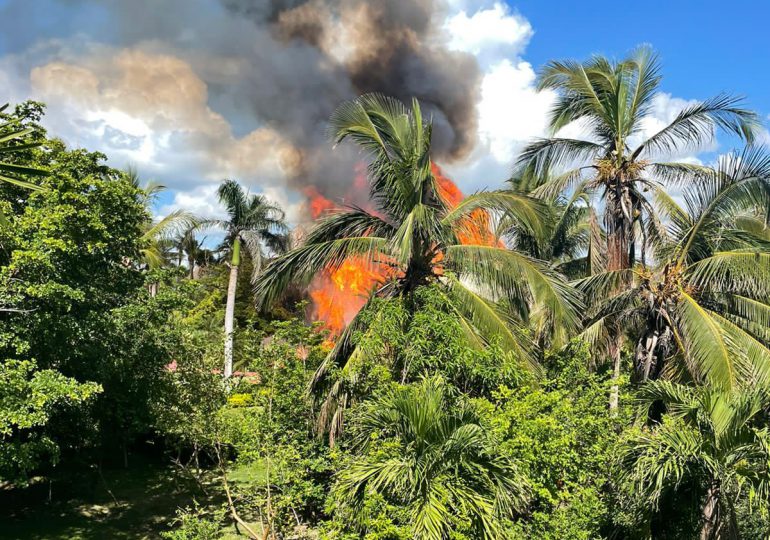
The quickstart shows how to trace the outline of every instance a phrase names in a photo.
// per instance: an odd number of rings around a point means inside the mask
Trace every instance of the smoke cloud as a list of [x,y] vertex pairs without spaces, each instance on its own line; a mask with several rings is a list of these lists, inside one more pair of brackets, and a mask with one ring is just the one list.
[[[114,48],[113,67],[95,68],[105,64],[103,50],[99,62],[79,59],[70,42],[51,58],[64,71],[74,57],[70,72],[81,72],[84,64],[95,81],[110,77],[124,57],[176,57],[188,64],[204,85],[208,101],[232,122],[272,133],[282,141],[280,146],[251,147],[254,163],[279,160],[285,185],[299,194],[310,184],[329,199],[360,203],[366,195],[351,189],[355,166],[362,159],[357,150],[344,144],[333,150],[327,135],[327,120],[341,102],[366,92],[378,92],[405,100],[418,97],[426,115],[433,118],[434,155],[444,163],[465,158],[475,145],[481,74],[474,56],[466,52],[451,50],[443,24],[446,17],[445,6],[438,0],[219,0],[45,0],[66,8],[66,13],[95,13],[101,24],[88,28],[90,42]],[[152,77],[141,76],[141,65],[133,65],[133,78],[121,84],[124,94],[136,93],[138,102],[153,102],[146,97],[156,92]],[[147,70],[157,69],[156,62],[147,61]],[[222,144],[211,145],[221,157]],[[72,26],[66,15],[62,26]]]
[[352,0],[221,0],[230,13],[249,20],[261,38],[244,57],[248,70],[245,75],[243,95],[258,116],[292,142],[296,151],[292,157],[290,181],[296,186],[314,185],[326,196],[340,197],[349,187],[355,158],[349,148],[330,154],[325,127],[330,115],[340,102],[362,93],[379,92],[407,101],[416,96],[434,120],[434,145],[436,154],[447,160],[461,158],[474,146],[476,129],[476,103],[478,98],[480,75],[476,60],[467,53],[448,50],[440,32],[440,7],[432,0],[383,0],[364,2]]

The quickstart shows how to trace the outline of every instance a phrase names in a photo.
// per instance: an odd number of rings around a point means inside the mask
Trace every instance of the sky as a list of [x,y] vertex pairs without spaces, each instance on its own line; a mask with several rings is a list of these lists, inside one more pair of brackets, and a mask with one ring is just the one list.
[[[210,217],[223,215],[215,196],[216,185],[225,177],[236,178],[253,192],[262,193],[284,206],[292,223],[307,221],[308,186],[313,185],[335,202],[353,199],[354,169],[361,157],[348,148],[333,149],[325,133],[325,120],[336,104],[363,91],[374,90],[424,99],[436,124],[436,159],[466,192],[501,186],[525,142],[547,134],[547,116],[554,94],[535,90],[536,72],[551,59],[585,59],[596,53],[620,59],[637,45],[650,44],[661,56],[664,80],[644,132],[652,135],[685,106],[723,92],[742,95],[767,124],[770,102],[767,86],[770,70],[765,30],[770,4],[755,1],[641,2],[620,4],[603,0],[582,3],[579,11],[571,1],[419,0],[379,0],[375,3],[345,0],[0,0],[0,16],[6,24],[0,39],[0,81],[10,102],[31,98],[49,104],[44,126],[72,146],[104,151],[115,167],[135,166],[142,177],[168,185],[155,210],[160,215],[181,207]],[[692,161],[707,161],[738,143],[721,135],[711,146],[676,157]],[[567,134],[580,135],[579,126]]]

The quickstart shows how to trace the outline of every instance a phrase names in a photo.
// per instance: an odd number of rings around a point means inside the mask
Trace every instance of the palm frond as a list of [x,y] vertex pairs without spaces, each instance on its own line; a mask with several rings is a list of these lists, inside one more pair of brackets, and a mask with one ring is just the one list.
[[304,245],[276,258],[267,265],[262,273],[254,282],[254,295],[259,308],[271,305],[291,284],[307,285],[322,269],[336,269],[346,260],[353,256],[358,256],[364,261],[373,262],[378,254],[387,254],[388,238],[363,236],[361,237],[351,237]]
[[635,158],[656,152],[670,154],[689,148],[697,147],[712,140],[718,128],[734,134],[751,143],[754,139],[760,125],[756,113],[742,107],[742,99],[723,94],[683,109],[670,124],[638,146],[631,156]]

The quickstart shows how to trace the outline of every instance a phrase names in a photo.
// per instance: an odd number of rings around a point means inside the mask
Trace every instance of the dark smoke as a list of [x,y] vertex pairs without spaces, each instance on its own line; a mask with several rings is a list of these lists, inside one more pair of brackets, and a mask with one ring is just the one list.
[[[254,122],[272,127],[293,145],[295,150],[283,158],[290,186],[301,192],[303,187],[314,185],[326,197],[337,200],[349,194],[355,163],[361,159],[356,150],[343,144],[333,151],[326,136],[328,117],[341,102],[367,92],[378,92],[399,98],[408,103],[414,96],[421,101],[426,116],[433,116],[434,156],[444,162],[465,156],[474,145],[480,74],[475,59],[469,54],[448,50],[441,25],[446,15],[440,0],[57,0],[65,8],[61,26],[69,35],[88,35],[92,40],[122,47],[138,46],[176,55],[190,62],[207,84],[212,102],[237,122],[253,127]],[[90,13],[100,24],[82,24],[86,13]],[[237,66],[235,74],[217,66],[235,62]],[[27,5],[28,0],[18,0],[18,5]]]
[[[480,74],[474,58],[466,54],[448,50],[442,45],[440,31],[435,27],[440,21],[439,6],[432,0],[375,0],[364,2],[357,0],[221,0],[232,13],[249,18],[258,29],[268,29],[272,37],[281,43],[283,51],[277,65],[266,71],[264,67],[273,63],[265,57],[254,61],[254,86],[280,89],[273,99],[266,100],[259,91],[253,95],[252,105],[261,117],[285,130],[300,153],[295,181],[301,185],[312,183],[328,196],[339,196],[348,188],[350,175],[349,160],[340,168],[342,156],[337,152],[330,157],[323,128],[330,114],[341,101],[362,93],[378,92],[399,98],[408,103],[412,97],[417,97],[434,122],[434,151],[439,158],[452,159],[464,156],[473,146],[476,129],[476,110]],[[349,35],[344,59],[338,59],[330,50],[342,26]]]

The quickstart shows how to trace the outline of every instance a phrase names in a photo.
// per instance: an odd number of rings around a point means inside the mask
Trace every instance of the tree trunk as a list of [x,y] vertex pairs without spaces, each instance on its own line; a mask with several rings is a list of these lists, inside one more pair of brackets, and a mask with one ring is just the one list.
[[606,198],[604,219],[607,232],[607,270],[612,271],[626,269],[632,267],[635,238],[633,227],[635,217],[633,205],[627,189],[615,183],[615,187],[609,189]]
[[638,382],[645,382],[649,379],[658,377],[650,377],[658,372],[658,359],[656,354],[660,333],[656,327],[652,330],[647,332],[645,336],[641,337],[637,345],[635,353],[635,366]]
[[148,291],[152,299],[153,298],[157,295],[159,285],[156,281],[155,283],[150,283],[148,286]]
[[225,358],[224,365],[224,378],[228,379],[232,376],[233,368],[234,315],[235,307],[235,299],[237,288],[238,270],[240,259],[240,239],[236,238],[233,244],[232,260],[230,266],[230,272],[227,295],[225,318],[225,337],[224,354]]
[[189,255],[188,256],[188,262],[189,278],[194,280],[195,261],[194,257]]
[[607,238],[607,255],[608,259],[607,268],[609,271],[620,270],[629,268],[628,245],[627,235],[623,224],[617,224],[608,229]]
[[714,540],[717,536],[719,528],[719,503],[720,487],[718,482],[713,481],[707,491],[706,498],[702,510],[702,524],[700,540]]
[[610,416],[617,416],[617,411],[619,403],[619,383],[621,364],[622,337],[620,333],[617,332],[610,347],[610,352],[613,364],[612,384],[609,402]]

